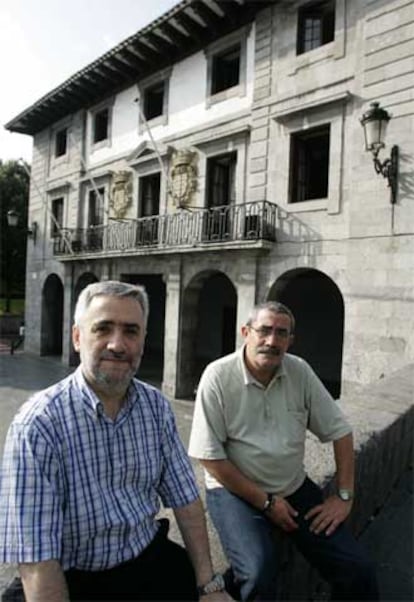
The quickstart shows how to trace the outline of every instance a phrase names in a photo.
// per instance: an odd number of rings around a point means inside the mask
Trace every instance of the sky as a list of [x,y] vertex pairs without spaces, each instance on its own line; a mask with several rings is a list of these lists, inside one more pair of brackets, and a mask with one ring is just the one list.
[[4,161],[21,158],[31,163],[32,137],[10,132],[4,129],[5,124],[79,70],[177,4],[179,0],[0,0],[0,73],[1,77],[0,108],[0,159]]

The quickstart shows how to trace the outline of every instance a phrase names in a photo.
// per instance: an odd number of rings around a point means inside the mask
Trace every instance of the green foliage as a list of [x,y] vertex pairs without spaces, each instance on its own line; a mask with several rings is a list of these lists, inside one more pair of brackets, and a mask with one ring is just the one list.
[[[15,315],[24,315],[25,300],[21,298],[17,299],[10,299],[9,304],[10,309],[7,313]],[[0,298],[0,316],[6,313],[7,299],[3,298]]]
[[[27,219],[30,181],[29,176],[23,164],[15,160],[11,160],[4,162],[0,158],[0,222],[1,228],[0,251],[0,297],[5,299],[5,311],[10,311],[11,297],[24,297],[25,285],[27,230]],[[7,214],[11,209],[19,213],[19,225],[14,228],[8,226],[7,219]]]

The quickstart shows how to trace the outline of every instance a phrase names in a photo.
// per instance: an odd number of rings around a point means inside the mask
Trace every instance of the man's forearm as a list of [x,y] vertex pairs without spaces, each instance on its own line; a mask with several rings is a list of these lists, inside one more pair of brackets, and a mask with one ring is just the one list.
[[354,490],[354,460],[353,437],[351,433],[333,442],[336,467],[336,480],[338,489],[347,489]]
[[19,564],[18,568],[22,581],[26,602],[69,602],[69,596],[66,582],[62,568],[57,560],[42,561],[44,562]]
[[253,506],[262,510],[267,498],[267,493],[259,486],[248,478],[229,460],[200,460],[200,462],[207,471],[227,489]]
[[209,582],[213,575],[213,569],[212,565],[204,510],[200,498],[194,502],[185,506],[174,509],[174,514],[195,572],[197,581],[199,585]]

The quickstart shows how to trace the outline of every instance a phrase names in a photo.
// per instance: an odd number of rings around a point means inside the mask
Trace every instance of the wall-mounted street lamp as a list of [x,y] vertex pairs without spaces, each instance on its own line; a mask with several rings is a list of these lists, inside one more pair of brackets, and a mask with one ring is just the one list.
[[364,129],[365,143],[366,150],[371,152],[373,156],[374,167],[377,174],[380,174],[387,179],[391,192],[390,200],[392,204],[396,203],[397,198],[399,149],[397,145],[392,146],[390,158],[386,158],[382,163],[379,159],[378,156],[380,150],[385,147],[385,139],[387,126],[392,116],[386,110],[380,107],[378,102],[373,102],[370,109],[363,115],[360,121]]
[[[16,211],[12,209],[7,212],[7,220],[9,227],[13,228],[18,226],[19,215]],[[36,221],[33,221],[30,228],[26,230],[27,235],[33,237],[33,242],[35,245],[37,236],[38,225]]]

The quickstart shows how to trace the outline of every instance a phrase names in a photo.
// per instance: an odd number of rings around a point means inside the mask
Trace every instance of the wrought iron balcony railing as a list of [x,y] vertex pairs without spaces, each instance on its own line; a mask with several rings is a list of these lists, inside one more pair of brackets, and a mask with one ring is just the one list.
[[54,239],[54,255],[65,255],[103,252],[132,251],[145,247],[170,248],[183,247],[206,243],[223,243],[237,241],[275,241],[278,212],[278,205],[266,201],[259,201],[236,205],[229,205],[207,209],[182,210],[173,214],[159,215],[134,219],[110,220],[107,225],[92,226],[84,229],[62,229],[59,237]]

